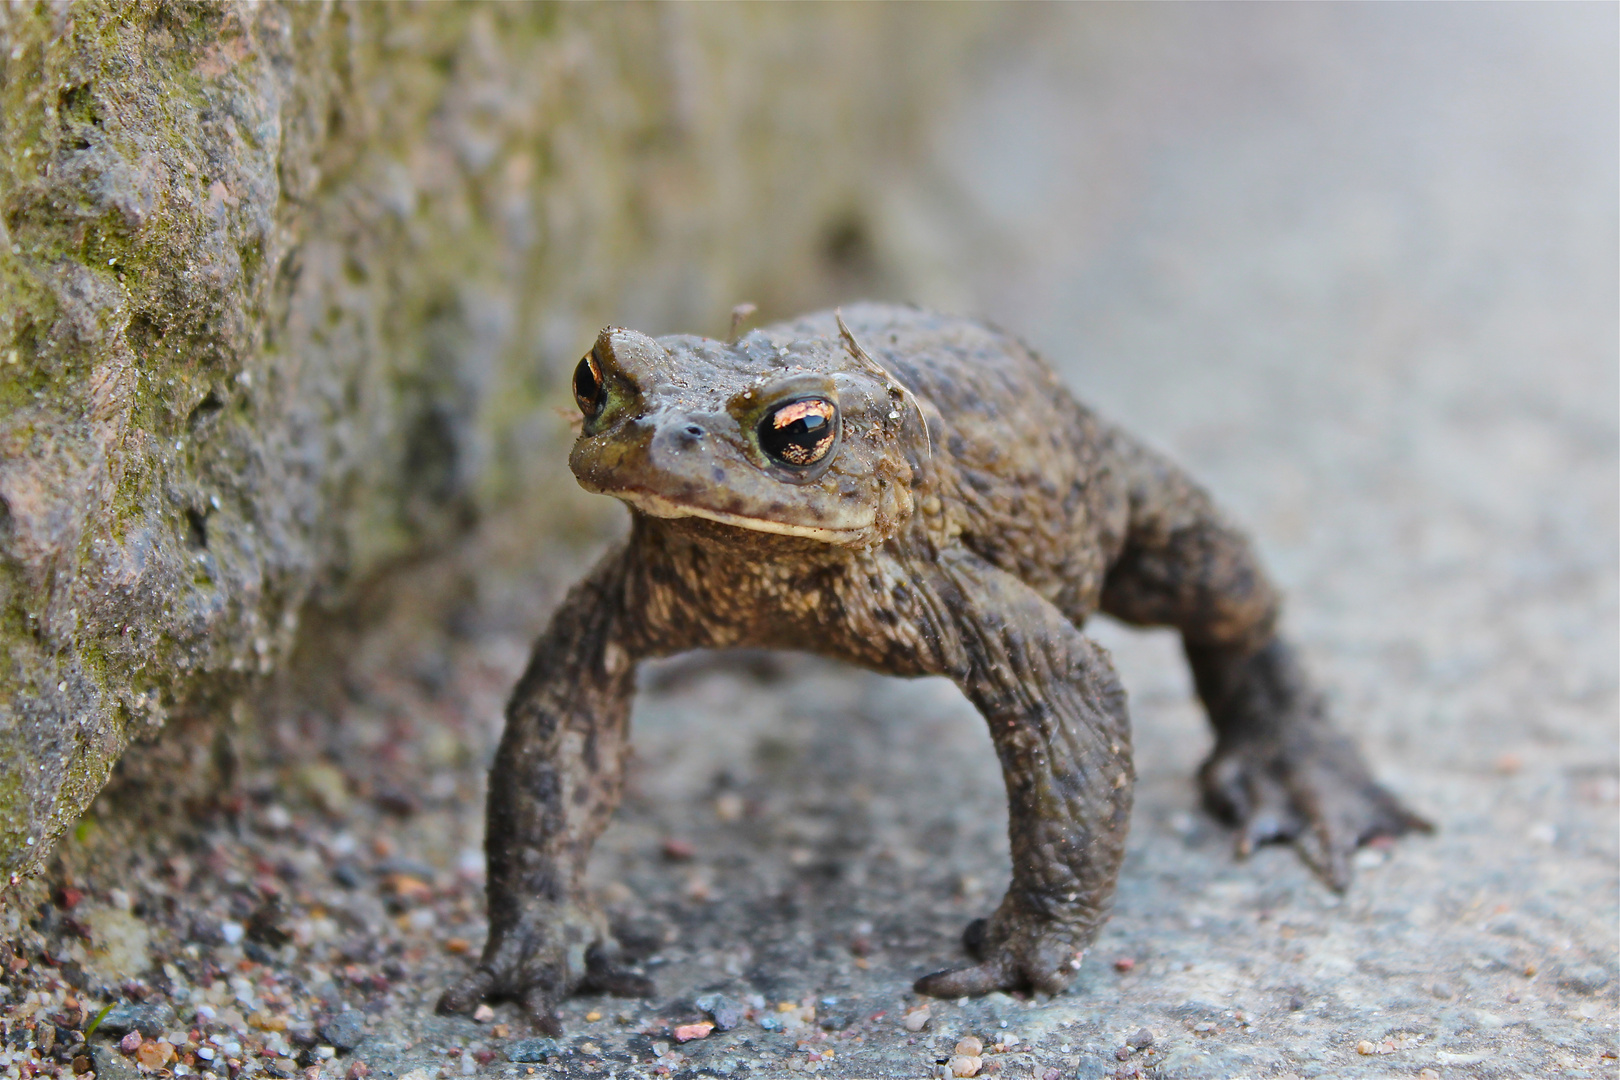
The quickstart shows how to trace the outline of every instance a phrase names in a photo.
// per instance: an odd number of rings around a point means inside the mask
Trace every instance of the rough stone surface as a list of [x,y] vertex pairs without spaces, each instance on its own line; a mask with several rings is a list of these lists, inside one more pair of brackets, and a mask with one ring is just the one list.
[[[1197,807],[1191,775],[1209,743],[1173,639],[1096,623],[1130,690],[1141,784],[1115,914],[1070,992],[1052,1000],[933,1001],[916,1029],[911,979],[958,959],[961,927],[993,904],[1008,874],[1003,795],[983,725],[950,685],[887,680],[793,657],[686,657],[647,673],[635,716],[636,766],[591,872],[629,955],[659,983],[656,1000],[573,999],[552,1061],[511,1063],[507,1047],[532,1036],[509,1003],[487,1023],[431,1016],[431,1002],[482,943],[480,787],[506,696],[549,604],[590,553],[555,546],[529,579],[510,569],[536,530],[495,516],[453,551],[464,571],[422,571],[389,593],[390,617],[351,651],[346,697],[328,716],[298,713],[277,722],[279,760],[258,763],[177,834],[131,840],[103,801],[53,865],[48,894],[4,917],[5,1023],[73,992],[94,1010],[127,990],[86,963],[101,943],[73,931],[125,907],[148,924],[150,965],[132,988],[254,1055],[277,1038],[250,1020],[299,1022],[347,1005],[370,1014],[372,1037],[321,1075],[455,1077],[932,1076],[969,1034],[983,1043],[981,1076],[1074,1078],[1507,1077],[1613,1077],[1617,1072],[1620,753],[1616,732],[1617,444],[1616,12],[1603,6],[1073,6],[1032,9],[994,26],[990,48],[960,69],[967,91],[928,119],[919,179],[886,185],[873,236],[896,295],[987,314],[1029,336],[1086,397],[1189,463],[1252,529],[1290,596],[1288,622],[1381,776],[1439,824],[1437,834],[1362,853],[1349,895],[1329,895],[1284,848],[1233,861],[1230,835]],[[678,1046],[670,1035],[713,993],[746,1006],[738,1027]],[[288,942],[273,949],[244,935],[267,895],[279,896]],[[441,591],[467,601],[455,621],[418,625]],[[343,771],[345,798],[308,768],[317,756]],[[1117,1058],[1146,1027],[1153,1045]]]
[[101,1044],[92,1048],[90,1056],[94,1072],[98,1078],[109,1080],[137,1080],[142,1075],[134,1062],[122,1054],[115,1045]]
[[287,654],[310,604],[342,609],[380,568],[454,542],[480,515],[518,500],[554,502],[535,542],[567,536],[589,512],[549,494],[566,425],[552,407],[568,400],[560,375],[603,321],[722,332],[735,302],[798,308],[870,272],[864,224],[884,170],[905,167],[918,110],[952,82],[948,57],[976,20],[859,9],[812,21],[806,11],[512,6],[85,4],[0,8],[0,680],[0,875],[27,873],[93,797],[126,744],[181,714],[220,713],[250,675],[270,672]]
[[555,1039],[542,1037],[513,1040],[505,1049],[507,1060],[517,1063],[542,1063],[557,1057],[561,1052]]
[[175,1027],[178,1021],[173,1008],[165,1002],[157,1001],[135,1004],[124,1004],[113,1007],[103,1017],[97,1030],[113,1035],[122,1035],[134,1031],[149,1038],[156,1039]]
[[363,1013],[353,1010],[340,1012],[319,1027],[320,1038],[340,1052],[350,1052],[357,1048],[366,1036]]

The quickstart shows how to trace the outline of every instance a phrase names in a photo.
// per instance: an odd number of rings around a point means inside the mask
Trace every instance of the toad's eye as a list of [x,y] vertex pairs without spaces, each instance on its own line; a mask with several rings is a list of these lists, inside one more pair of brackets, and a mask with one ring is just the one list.
[[588,354],[580,361],[573,375],[573,390],[576,402],[587,420],[593,418],[601,411],[605,398],[601,373],[593,352]]
[[776,463],[789,467],[800,468],[812,465],[826,457],[835,442],[837,431],[837,408],[832,402],[822,398],[804,398],[779,405],[770,411],[760,423],[757,431],[760,448]]

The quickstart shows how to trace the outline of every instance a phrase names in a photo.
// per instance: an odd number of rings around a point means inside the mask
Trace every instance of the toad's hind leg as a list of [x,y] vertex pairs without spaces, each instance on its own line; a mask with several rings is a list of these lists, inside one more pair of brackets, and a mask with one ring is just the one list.
[[1352,741],[1330,722],[1321,695],[1313,688],[1292,648],[1276,634],[1279,599],[1244,535],[1222,519],[1205,492],[1166,460],[1116,435],[1116,444],[1130,490],[1130,520],[1124,548],[1105,578],[1101,607],[1109,614],[1138,625],[1168,625],[1179,630],[1197,689],[1216,732],[1216,747],[1199,774],[1205,800],[1211,810],[1238,826],[1240,855],[1269,840],[1289,840],[1332,887],[1343,890],[1350,881],[1350,857],[1360,842],[1431,827],[1375,782]]
[[1133,782],[1125,698],[1106,653],[1083,636],[1056,608],[1018,579],[971,556],[952,553],[919,570],[918,579],[930,610],[931,668],[954,679],[987,720],[1002,768],[1009,802],[1009,828],[1013,869],[1011,886],[993,915],[969,928],[968,943],[981,962],[975,966],[933,974],[917,981],[917,992],[945,998],[1022,987],[1053,994],[1067,985],[1107,915],[1123,854]]

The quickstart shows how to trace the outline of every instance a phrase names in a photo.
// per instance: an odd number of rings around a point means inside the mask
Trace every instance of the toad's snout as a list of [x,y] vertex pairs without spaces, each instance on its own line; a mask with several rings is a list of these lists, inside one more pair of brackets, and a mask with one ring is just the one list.
[[672,500],[702,500],[724,486],[736,453],[698,417],[680,412],[630,419],[610,432],[580,440],[570,460],[576,474],[587,489],[608,494],[621,494],[628,491],[652,491]]
[[651,446],[655,459],[662,454],[678,455],[688,453],[701,446],[707,430],[690,417],[678,415],[661,419],[653,428]]
[[705,425],[692,416],[677,413],[664,415],[648,425],[646,440],[648,466],[662,475],[682,478],[704,484],[718,482],[724,479],[724,471],[719,468],[716,460],[718,447]]

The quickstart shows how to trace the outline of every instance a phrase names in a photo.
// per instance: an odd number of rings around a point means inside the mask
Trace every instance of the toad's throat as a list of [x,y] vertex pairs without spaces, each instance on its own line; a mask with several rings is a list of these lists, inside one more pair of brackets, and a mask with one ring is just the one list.
[[622,489],[607,492],[650,516],[665,518],[696,517],[736,527],[755,531],[809,539],[835,544],[851,544],[859,541],[874,524],[875,514],[843,527],[813,526],[745,516],[676,501],[651,492]]

